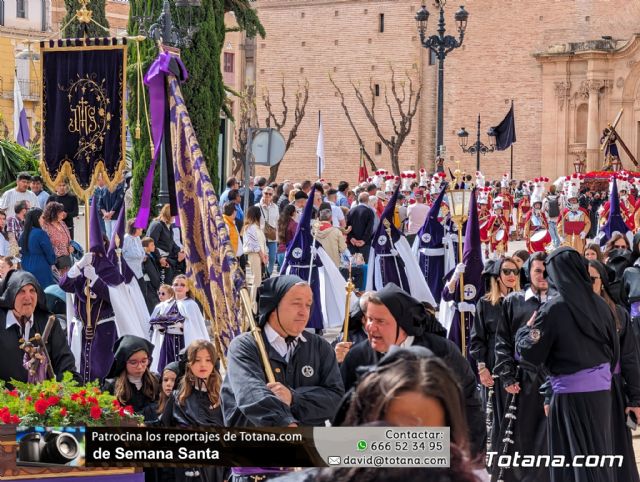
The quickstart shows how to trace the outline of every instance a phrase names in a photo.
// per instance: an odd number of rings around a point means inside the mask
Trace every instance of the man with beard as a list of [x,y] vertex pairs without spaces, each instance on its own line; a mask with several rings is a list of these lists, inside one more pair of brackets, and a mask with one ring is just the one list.
[[477,388],[476,379],[469,365],[453,342],[446,338],[446,332],[436,319],[433,311],[428,311],[425,305],[412,297],[393,283],[389,283],[381,290],[367,294],[361,302],[366,319],[364,328],[369,338],[350,348],[341,366],[341,372],[346,391],[356,384],[359,367],[375,365],[394,344],[402,347],[417,346],[424,346],[433,352],[435,356],[441,358],[454,373],[463,391],[466,403],[466,416],[470,432],[469,436],[472,459],[483,453],[486,441],[486,430],[482,410],[482,404]]
[[603,482],[614,481],[614,467],[584,467],[571,464],[575,457],[613,453],[611,396],[612,374],[619,357],[619,346],[614,315],[604,299],[594,293],[586,261],[572,248],[563,247],[551,254],[545,262],[550,292],[548,300],[516,334],[516,351],[524,361],[534,365],[543,365],[548,371],[553,394],[551,398],[548,419],[550,457],[563,456],[568,463],[551,467],[551,481]]
[[[546,372],[539,367],[519,358],[515,351],[515,339],[516,333],[546,301],[548,285],[544,276],[546,252],[535,252],[528,260],[530,286],[525,290],[512,293],[507,296],[502,305],[503,315],[500,319],[496,334],[496,366],[494,373],[499,376],[512,404],[515,396],[516,415],[509,438],[514,441],[508,453],[512,455],[516,452],[523,454],[548,454],[546,419],[543,407],[544,397],[538,392],[545,380]],[[549,481],[549,469],[543,466],[538,468],[511,467],[503,469],[503,481]],[[495,464],[491,469],[492,481],[496,481],[500,470]],[[498,440],[502,441],[506,437],[505,430],[507,420],[503,420],[502,429]],[[498,453],[494,455],[494,462],[504,446],[500,442]]]
[[[13,379],[24,382],[28,382],[28,371],[25,367],[25,353],[19,348],[21,339],[28,340],[34,337],[37,333],[43,335],[48,319],[48,314],[45,310],[46,304],[44,294],[33,275],[25,271],[16,271],[9,280],[1,301],[3,307],[0,311],[0,351],[3,355],[0,367],[0,379],[8,383]],[[46,341],[47,352],[57,379],[61,379],[65,371],[70,371],[79,379],[75,371],[75,363],[74,358],[70,350],[63,330],[58,320],[56,320]]]

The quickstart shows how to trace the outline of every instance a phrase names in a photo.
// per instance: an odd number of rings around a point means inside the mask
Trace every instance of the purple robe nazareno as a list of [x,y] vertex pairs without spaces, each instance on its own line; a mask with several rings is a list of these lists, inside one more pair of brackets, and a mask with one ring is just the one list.
[[[117,338],[117,332],[113,309],[110,302],[108,286],[101,279],[97,279],[91,288],[91,323],[94,333],[90,340],[87,336],[87,308],[85,291],[86,279],[83,275],[75,278],[63,277],[60,282],[60,286],[64,291],[74,294],[75,319],[70,320],[68,331],[69,344],[76,357],[76,365],[83,383],[98,379],[103,379],[107,374],[113,361],[113,355],[112,348]],[[82,323],[82,329],[78,324],[78,319]],[[81,340],[73,338],[81,335]]]
[[159,329],[165,330],[162,344],[158,361],[157,373],[162,373],[166,365],[178,360],[180,352],[185,346],[184,332],[178,333],[179,329],[171,328],[180,322],[183,326],[186,318],[180,313],[176,302],[174,301],[169,310],[164,314],[160,314],[150,320],[151,328],[159,327]]

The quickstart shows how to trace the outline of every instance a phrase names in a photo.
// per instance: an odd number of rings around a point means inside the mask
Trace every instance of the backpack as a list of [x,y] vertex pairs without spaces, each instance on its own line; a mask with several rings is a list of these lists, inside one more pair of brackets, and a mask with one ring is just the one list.
[[560,213],[558,200],[558,196],[554,195],[551,195],[547,197],[548,205],[548,213],[549,217],[553,218],[558,217]]

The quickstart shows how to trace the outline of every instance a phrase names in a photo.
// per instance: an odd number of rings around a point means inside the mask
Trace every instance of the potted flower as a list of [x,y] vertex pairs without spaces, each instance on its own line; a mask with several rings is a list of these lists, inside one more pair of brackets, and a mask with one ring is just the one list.
[[74,426],[137,425],[142,423],[143,417],[135,415],[132,406],[122,406],[114,396],[100,390],[97,380],[83,386],[79,385],[70,372],[66,372],[61,381],[47,380],[37,384],[33,384],[12,380],[13,389],[6,388],[4,382],[0,380],[0,424],[6,424],[30,426]]

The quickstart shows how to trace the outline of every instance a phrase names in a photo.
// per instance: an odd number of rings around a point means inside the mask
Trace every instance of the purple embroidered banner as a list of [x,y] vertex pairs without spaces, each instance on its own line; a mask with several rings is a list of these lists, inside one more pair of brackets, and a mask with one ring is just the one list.
[[187,276],[195,283],[196,293],[203,305],[206,317],[211,320],[216,337],[225,353],[233,337],[239,334],[241,330],[240,290],[244,285],[244,277],[231,246],[225,222],[218,206],[218,201],[182,95],[179,82],[174,75],[169,74],[169,92],[171,143],[178,209],[188,268]]

